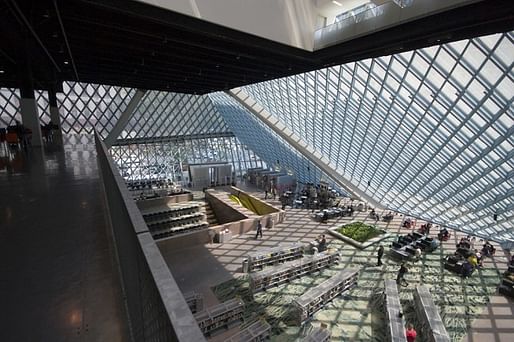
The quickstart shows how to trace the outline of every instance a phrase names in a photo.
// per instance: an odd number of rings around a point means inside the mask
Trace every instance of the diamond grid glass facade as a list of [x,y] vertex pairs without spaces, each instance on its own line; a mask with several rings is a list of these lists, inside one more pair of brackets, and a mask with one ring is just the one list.
[[[354,186],[387,207],[464,231],[500,241],[514,238],[514,72],[514,33],[508,32],[361,61],[244,87],[246,92],[315,150],[336,166],[337,172]],[[142,139],[147,143],[136,147],[129,145],[113,147],[113,155],[126,158],[135,165],[125,165],[129,177],[149,177],[153,174],[174,175],[180,171],[182,163],[208,162],[214,160],[231,162],[239,174],[249,167],[258,167],[264,160],[270,167],[294,174],[300,182],[328,181],[335,187],[335,183],[298,151],[228,95],[221,93],[199,96],[149,91],[142,99],[119,139]],[[64,133],[91,133],[94,127],[105,139],[134,94],[135,89],[89,84],[66,82],[58,99]],[[10,126],[19,120],[19,90],[2,88],[0,92],[0,127]],[[35,93],[42,124],[48,123],[50,119],[46,92]],[[155,142],[162,137],[171,138],[184,137],[180,143]],[[139,166],[145,158],[149,166],[146,176]]]
[[126,88],[93,84],[78,83],[72,82],[65,82],[63,85],[63,93],[58,93],[57,97],[61,119],[62,129],[64,133],[72,133],[79,134],[84,133],[91,134],[95,128],[102,138],[106,138],[109,133],[112,129],[123,111],[127,106],[136,90]]
[[338,168],[338,172],[367,194],[390,208],[486,237],[493,236],[500,240],[513,237],[514,211],[514,115],[513,108],[514,86],[514,34],[509,32],[362,61],[244,87],[245,91],[317,151],[328,157]]
[[208,96],[203,96],[153,91],[148,91],[136,109],[127,126],[121,134],[119,138],[125,139],[130,138],[143,138],[206,134],[213,133],[225,133],[229,131],[223,119],[216,110]]
[[[6,127],[15,125],[17,120],[21,122],[22,120],[20,110],[20,93],[18,89],[10,88],[0,88],[0,127]],[[50,115],[49,110],[48,95],[46,91],[35,91],[35,97],[42,126],[50,122]]]
[[187,164],[198,164],[227,162],[231,164],[235,177],[241,177],[247,169],[259,167],[266,168],[266,164],[256,155],[244,145],[239,142],[237,138],[233,137],[219,137],[185,140],[170,142],[163,142],[143,143],[113,146],[110,151],[124,177],[129,180],[168,179],[187,185],[188,181],[183,176],[183,171],[187,171]]
[[274,169],[283,171],[295,176],[298,181],[304,183],[313,183],[317,184],[322,180],[328,182],[334,189],[338,189],[341,193],[345,193],[332,179],[325,174],[292,146],[260,121],[242,106],[225,93],[218,92],[210,95],[218,110],[225,120],[227,124],[237,137]]

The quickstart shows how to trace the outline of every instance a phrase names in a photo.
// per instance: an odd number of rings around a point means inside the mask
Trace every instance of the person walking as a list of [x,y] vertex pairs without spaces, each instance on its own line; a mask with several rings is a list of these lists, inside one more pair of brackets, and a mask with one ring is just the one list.
[[416,339],[417,335],[416,331],[411,323],[409,323],[407,327],[406,334],[406,338],[408,342],[414,342]]
[[257,229],[255,239],[259,239],[258,238],[259,235],[262,239],[262,225],[260,221],[260,219],[257,224]]
[[402,285],[401,284],[402,279],[405,284],[406,282],[404,276],[408,271],[407,266],[406,268],[405,263],[402,263],[402,264],[398,272],[397,279],[396,278],[396,282],[398,285]]
[[377,266],[381,266],[382,264],[382,263],[381,259],[384,253],[384,247],[381,245],[380,244],[377,254]]

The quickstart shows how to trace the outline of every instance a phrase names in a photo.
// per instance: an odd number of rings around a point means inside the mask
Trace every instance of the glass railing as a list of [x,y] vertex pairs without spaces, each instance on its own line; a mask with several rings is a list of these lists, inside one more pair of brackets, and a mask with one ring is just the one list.
[[478,0],[396,0],[387,2],[378,6],[362,11],[355,15],[351,15],[344,19],[333,24],[315,31],[314,38],[314,50],[318,50],[327,47],[397,25],[439,12],[471,3],[480,1]]

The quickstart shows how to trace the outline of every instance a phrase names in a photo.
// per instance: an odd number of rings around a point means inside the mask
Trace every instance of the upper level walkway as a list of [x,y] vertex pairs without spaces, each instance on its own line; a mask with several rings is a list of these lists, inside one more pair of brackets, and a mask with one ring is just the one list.
[[129,341],[117,270],[114,266],[109,225],[102,187],[98,172],[94,140],[92,136],[70,136],[64,138],[64,146],[49,146],[44,149],[30,149],[26,151],[7,152],[5,145],[0,145],[0,300],[2,308],[0,315],[0,341]]

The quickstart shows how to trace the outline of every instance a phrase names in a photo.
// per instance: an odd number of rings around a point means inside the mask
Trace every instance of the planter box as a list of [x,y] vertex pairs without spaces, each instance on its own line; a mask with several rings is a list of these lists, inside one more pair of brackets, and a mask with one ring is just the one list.
[[[384,233],[380,235],[361,243],[337,232],[337,230],[344,225],[339,225],[327,229],[327,232],[333,236],[339,239],[360,249],[364,249],[390,236],[390,235],[387,231],[380,229],[376,228]],[[353,223],[358,221],[353,221],[347,224]]]

